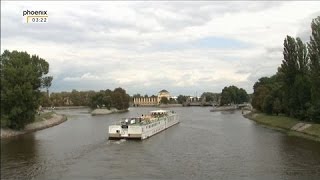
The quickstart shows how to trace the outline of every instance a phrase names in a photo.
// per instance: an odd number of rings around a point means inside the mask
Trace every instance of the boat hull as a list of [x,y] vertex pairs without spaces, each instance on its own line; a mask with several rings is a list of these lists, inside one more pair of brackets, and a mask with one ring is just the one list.
[[127,127],[123,127],[120,125],[113,125],[109,126],[109,138],[110,140],[123,139],[136,139],[141,140],[146,139],[170,127],[174,125],[179,123],[179,119],[178,115],[174,114],[172,115],[160,118],[156,121],[148,124],[142,125],[128,125]]

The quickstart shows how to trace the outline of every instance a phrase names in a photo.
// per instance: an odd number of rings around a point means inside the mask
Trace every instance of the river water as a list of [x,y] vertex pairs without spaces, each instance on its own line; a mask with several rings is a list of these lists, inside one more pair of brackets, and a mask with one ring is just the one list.
[[190,179],[291,179],[320,179],[320,143],[315,142],[296,137],[288,136],[283,133],[266,128],[242,117],[241,112],[209,112],[210,108],[196,107],[171,108],[180,115],[180,123],[144,141],[131,141],[127,140],[111,141],[107,139],[107,127],[121,118],[142,115],[155,108],[132,108],[126,113],[97,116],[88,115],[88,109],[69,110],[57,111],[68,115],[68,121],[54,127],[7,140],[1,140],[1,179],[108,179]]

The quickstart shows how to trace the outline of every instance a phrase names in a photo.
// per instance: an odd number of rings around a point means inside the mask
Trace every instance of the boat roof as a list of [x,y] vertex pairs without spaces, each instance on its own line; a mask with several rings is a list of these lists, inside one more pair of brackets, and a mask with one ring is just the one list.
[[153,111],[149,111],[152,113],[160,113],[169,112],[166,110],[157,110]]

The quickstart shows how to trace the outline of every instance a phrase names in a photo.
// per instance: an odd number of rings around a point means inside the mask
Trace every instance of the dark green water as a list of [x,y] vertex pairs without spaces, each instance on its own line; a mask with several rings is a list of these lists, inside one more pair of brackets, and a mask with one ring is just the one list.
[[107,136],[107,129],[109,125],[115,122],[120,118],[141,115],[155,108],[132,108],[126,113],[101,116],[92,116],[86,113],[87,109],[58,111],[69,115],[69,120],[59,125],[54,127],[8,140],[1,140],[1,179],[119,179],[243,179],[320,179],[320,143],[315,142],[295,137],[291,137],[279,132],[265,128],[241,116],[241,112],[209,112],[209,108],[192,107],[186,108],[173,108],[180,116],[181,123],[144,141],[108,141]]

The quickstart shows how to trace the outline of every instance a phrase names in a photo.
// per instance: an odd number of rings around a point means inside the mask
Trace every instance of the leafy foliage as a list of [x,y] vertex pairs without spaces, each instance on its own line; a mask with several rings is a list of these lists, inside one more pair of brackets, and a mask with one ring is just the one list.
[[201,95],[201,99],[205,99],[205,102],[216,103],[219,101],[220,95],[219,93],[205,92]]
[[320,17],[313,20],[311,25],[312,33],[310,41],[307,45],[302,42],[300,38],[295,38],[287,36],[284,41],[283,60],[281,65],[278,69],[277,74],[269,78],[267,77],[260,78],[258,82],[255,82],[252,103],[253,107],[259,110],[270,114],[275,113],[278,115],[280,113],[284,113],[292,117],[298,118],[302,120],[309,120],[317,122],[320,122]]
[[120,110],[127,109],[129,108],[129,103],[130,97],[126,92],[125,90],[119,87],[119,88],[114,89],[114,91],[112,91],[108,89],[104,91],[102,90],[91,97],[90,103],[89,103],[91,108],[97,108],[105,107],[109,109],[112,107],[116,108]]
[[189,96],[179,95],[177,98],[178,103],[181,104],[185,103],[187,101],[188,97]]
[[310,61],[310,66],[309,64],[310,69],[310,73],[311,97],[311,101],[312,107],[311,105],[309,110],[308,108],[310,118],[316,121],[320,122],[320,16],[319,16],[313,20],[311,24],[311,26],[312,34],[310,38],[310,42],[308,44],[308,49]]
[[1,126],[15,129],[19,129],[23,128],[26,124],[33,121],[36,111],[39,106],[40,100],[41,95],[40,88],[43,87],[49,88],[51,84],[52,78],[46,78],[44,75],[48,74],[49,68],[49,64],[43,59],[35,55],[30,56],[27,52],[9,51],[5,50],[1,56]]
[[169,102],[168,98],[166,97],[161,97],[160,102],[160,104],[168,104]]
[[238,87],[231,85],[233,86],[225,87],[224,87],[221,94],[220,105],[236,104],[240,104],[246,102],[248,102],[249,98],[248,94],[247,93],[244,89],[240,88],[240,90]]

